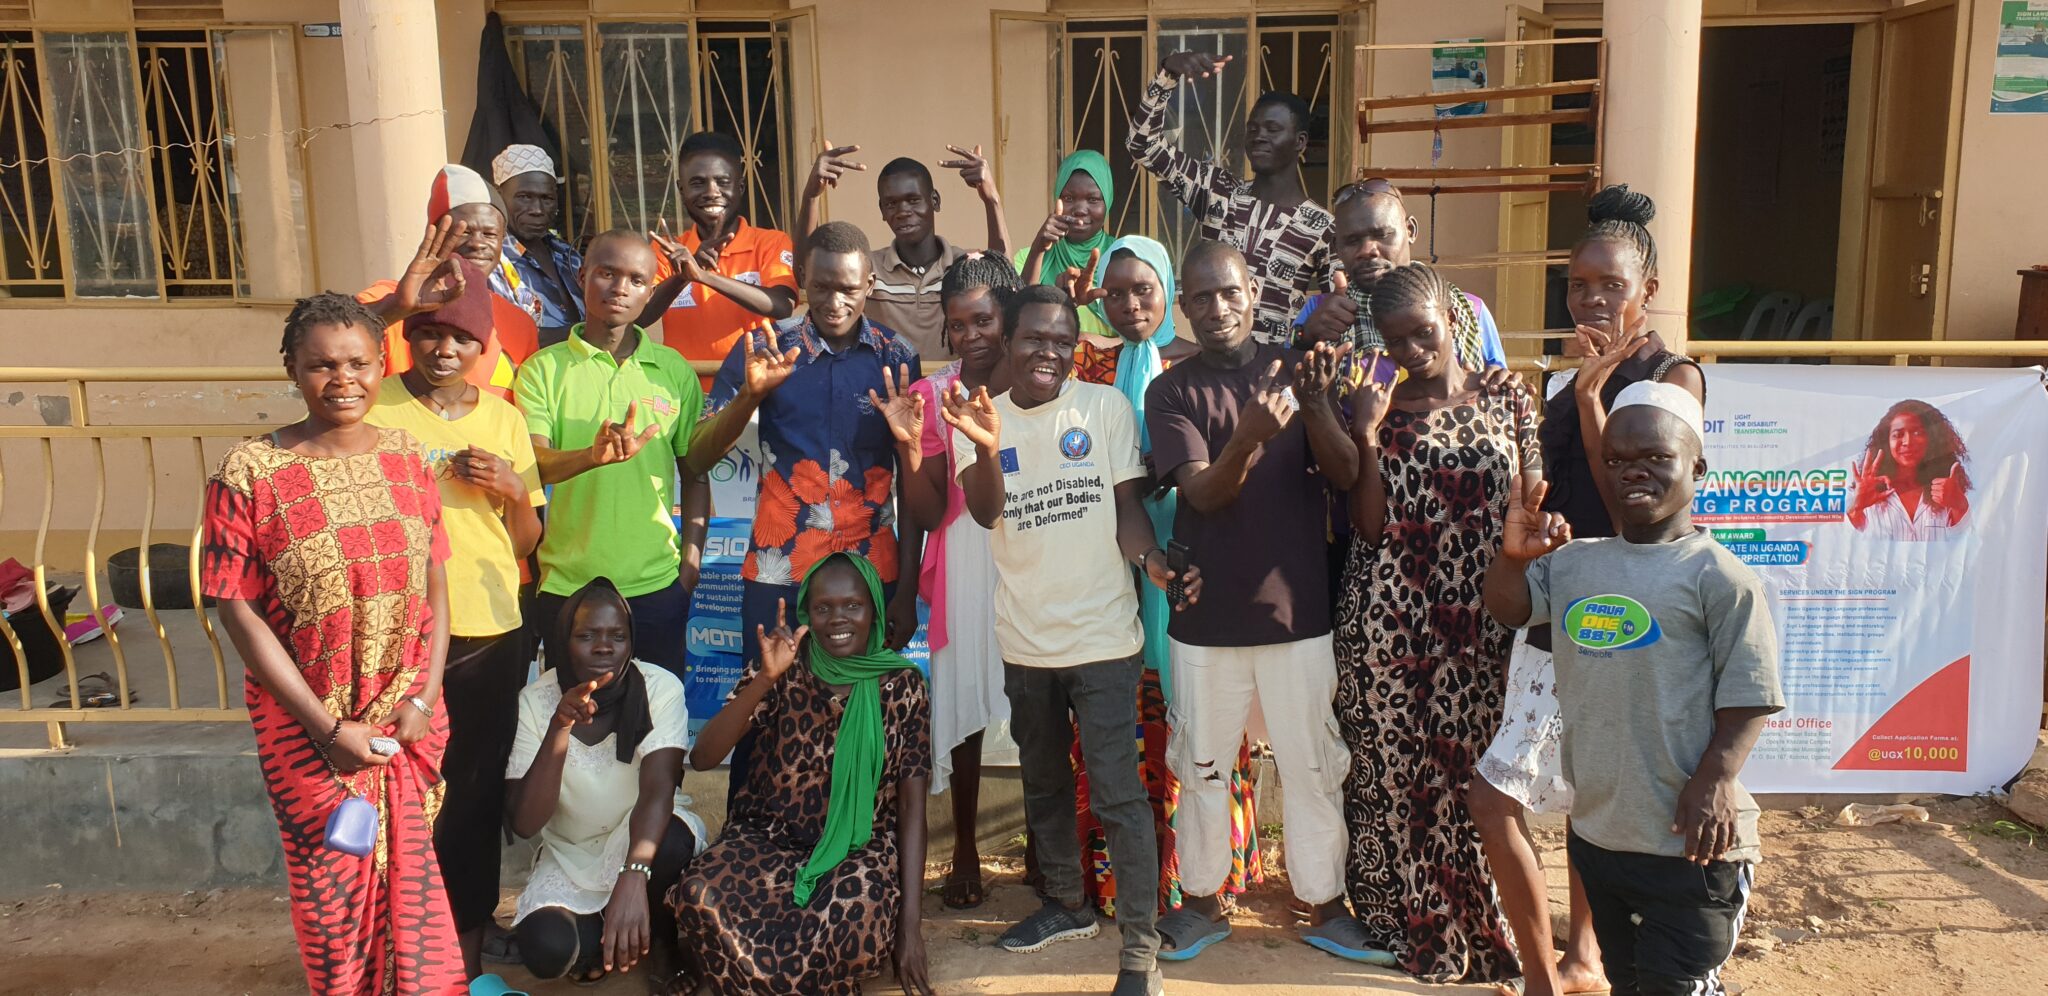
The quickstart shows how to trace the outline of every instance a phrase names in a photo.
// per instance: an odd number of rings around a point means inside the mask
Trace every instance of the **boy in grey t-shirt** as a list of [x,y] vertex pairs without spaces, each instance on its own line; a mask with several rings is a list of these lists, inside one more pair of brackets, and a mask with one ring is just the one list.
[[1551,621],[1556,627],[1556,686],[1563,722],[1563,773],[1574,789],[1569,856],[1582,877],[1609,979],[1617,996],[1721,993],[1718,970],[1734,948],[1759,852],[1756,803],[1736,778],[1768,716],[1782,709],[1774,632],[1761,583],[1753,572],[1689,519],[1696,482],[1704,475],[1700,406],[1689,392],[1649,381],[1632,385],[1616,399],[1601,438],[1621,537],[1572,542],[1561,515],[1540,511],[1542,495],[1516,496],[1507,520],[1503,551],[1485,579],[1486,604],[1497,620],[1512,627]]

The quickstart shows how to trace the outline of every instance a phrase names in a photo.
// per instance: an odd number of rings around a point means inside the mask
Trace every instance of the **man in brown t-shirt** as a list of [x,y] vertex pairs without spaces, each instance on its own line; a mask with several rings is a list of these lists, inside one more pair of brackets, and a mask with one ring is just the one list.
[[1173,534],[1205,577],[1204,597],[1171,619],[1176,723],[1169,755],[1182,788],[1176,836],[1186,905],[1158,924],[1171,950],[1189,957],[1227,930],[1217,897],[1231,863],[1227,773],[1257,700],[1285,785],[1286,863],[1294,893],[1317,912],[1303,939],[1318,947],[1356,960],[1379,960],[1343,900],[1344,829],[1341,788],[1349,758],[1332,707],[1337,679],[1324,551],[1326,490],[1350,487],[1359,458],[1332,397],[1337,355],[1327,344],[1307,353],[1252,338],[1258,287],[1240,252],[1215,241],[1200,241],[1190,248],[1180,271],[1179,299],[1202,353],[1161,373],[1147,392],[1145,416],[1155,472],[1181,489]]

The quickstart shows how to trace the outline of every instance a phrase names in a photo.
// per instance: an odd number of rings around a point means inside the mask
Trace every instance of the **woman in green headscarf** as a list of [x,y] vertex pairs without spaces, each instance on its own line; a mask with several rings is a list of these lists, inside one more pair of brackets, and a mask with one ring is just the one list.
[[754,759],[718,842],[695,861],[675,890],[676,920],[687,972],[719,993],[857,994],[862,979],[880,974],[886,951],[907,993],[931,994],[919,925],[925,851],[925,804],[932,758],[927,690],[923,676],[906,658],[886,649],[878,619],[884,600],[879,576],[866,558],[837,552],[813,565],[799,590],[795,631],[789,629],[780,610],[776,631],[760,633],[760,657],[746,665],[728,702],[699,735],[690,760],[698,771],[716,766],[749,729],[757,731]]
[[[1028,246],[1018,251],[1015,262],[1024,283],[1055,284],[1066,271],[1085,272],[1092,269],[1091,254],[1106,255],[1112,239],[1104,229],[1115,201],[1114,181],[1108,161],[1097,150],[1081,149],[1065,157],[1056,168],[1053,187],[1054,209]],[[1113,339],[1117,334],[1095,309],[1079,311],[1081,332]]]

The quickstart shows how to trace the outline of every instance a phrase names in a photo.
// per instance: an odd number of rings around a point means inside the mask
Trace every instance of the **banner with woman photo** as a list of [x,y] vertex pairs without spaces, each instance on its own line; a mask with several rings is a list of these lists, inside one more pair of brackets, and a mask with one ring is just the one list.
[[1695,519],[1759,573],[1769,592],[1779,639],[1786,710],[1771,718],[1742,776],[1758,792],[1981,792],[2004,784],[2028,761],[2039,728],[2043,677],[2043,597],[2048,575],[2048,397],[2040,370],[1716,365],[1707,368],[1706,476],[1695,497]]

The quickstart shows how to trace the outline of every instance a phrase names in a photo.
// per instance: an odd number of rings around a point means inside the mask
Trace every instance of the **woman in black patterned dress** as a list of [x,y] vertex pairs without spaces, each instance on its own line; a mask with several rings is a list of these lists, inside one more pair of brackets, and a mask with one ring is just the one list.
[[1425,264],[1408,264],[1381,278],[1370,305],[1389,357],[1407,374],[1397,385],[1367,377],[1353,396],[1353,430],[1361,452],[1360,479],[1350,496],[1355,535],[1338,610],[1338,719],[1353,755],[1345,786],[1349,846],[1346,891],[1370,938],[1403,969],[1428,982],[1495,982],[1520,973],[1465,797],[1475,764],[1499,729],[1512,631],[1495,623],[1482,606],[1481,580],[1499,545],[1507,501],[1516,484],[1536,486],[1540,463],[1531,403],[1517,381],[1492,390],[1456,357],[1453,326],[1462,318],[1451,286]]

